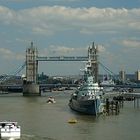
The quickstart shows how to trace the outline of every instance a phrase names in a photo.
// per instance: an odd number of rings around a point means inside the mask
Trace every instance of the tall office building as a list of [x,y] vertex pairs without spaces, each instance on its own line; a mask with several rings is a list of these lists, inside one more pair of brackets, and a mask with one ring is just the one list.
[[119,72],[119,76],[122,82],[125,82],[126,78],[126,74],[124,70],[122,70]]
[[135,72],[135,76],[137,81],[140,81],[140,70],[139,70]]

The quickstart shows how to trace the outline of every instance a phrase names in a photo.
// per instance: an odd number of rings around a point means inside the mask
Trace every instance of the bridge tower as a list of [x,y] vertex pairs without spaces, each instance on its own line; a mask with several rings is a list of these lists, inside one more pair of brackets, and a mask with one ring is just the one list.
[[40,93],[39,86],[37,81],[38,67],[38,63],[37,59],[38,53],[36,46],[35,48],[32,41],[31,44],[30,48],[27,48],[26,53],[26,78],[23,83],[23,95],[25,96],[36,95],[40,95]]
[[98,46],[95,45],[93,41],[92,47],[89,47],[88,52],[88,57],[90,61],[91,59],[91,72],[95,79],[94,78],[95,82],[98,82],[98,69],[99,71],[98,64],[99,66],[98,57]]
[[38,69],[38,61],[36,61],[36,59],[38,55],[37,47],[36,49],[33,45],[33,42],[31,42],[31,47],[26,50],[26,77],[28,82],[33,83],[37,83],[37,79]]

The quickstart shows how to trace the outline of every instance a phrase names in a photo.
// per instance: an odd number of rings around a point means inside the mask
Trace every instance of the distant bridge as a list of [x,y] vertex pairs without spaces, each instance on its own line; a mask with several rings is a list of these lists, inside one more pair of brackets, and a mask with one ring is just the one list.
[[[64,87],[76,87],[79,85],[75,84],[39,84],[40,88],[40,90],[51,89],[49,88]],[[10,91],[16,91],[14,92],[18,91],[16,92],[20,91],[19,92],[23,90],[23,85],[21,84],[14,85],[8,84],[4,84],[6,85],[0,85],[0,89],[3,89],[5,92],[5,90]],[[140,88],[140,84],[136,84],[138,85],[106,85],[101,87],[110,87],[119,88],[126,89],[124,88],[128,89],[126,88],[139,89]]]

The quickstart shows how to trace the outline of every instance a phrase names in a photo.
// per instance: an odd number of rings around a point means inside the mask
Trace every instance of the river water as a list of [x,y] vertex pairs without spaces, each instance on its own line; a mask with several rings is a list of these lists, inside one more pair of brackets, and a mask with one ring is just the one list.
[[[21,93],[13,93],[0,95],[0,121],[6,120],[17,121],[21,127],[21,131],[22,135],[21,140],[136,140],[140,139],[140,108],[134,108],[133,101],[125,102],[123,107],[120,111],[120,115],[113,115],[109,116],[101,115],[97,117],[79,114],[73,111],[69,108],[68,104],[70,97],[70,91],[65,91],[63,92],[43,93],[41,97],[23,97]],[[56,98],[56,104],[46,104],[47,99],[50,95]],[[74,118],[79,122],[73,124],[69,124],[67,120]]]

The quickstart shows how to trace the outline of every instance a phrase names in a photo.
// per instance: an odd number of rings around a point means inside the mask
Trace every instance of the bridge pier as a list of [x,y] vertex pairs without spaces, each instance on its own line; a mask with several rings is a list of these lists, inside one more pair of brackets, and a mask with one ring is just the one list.
[[23,85],[23,96],[40,96],[41,94],[40,89],[38,84],[31,83],[27,83]]

